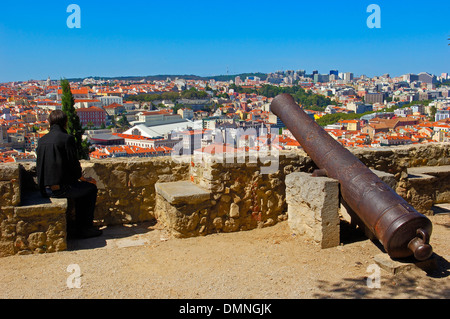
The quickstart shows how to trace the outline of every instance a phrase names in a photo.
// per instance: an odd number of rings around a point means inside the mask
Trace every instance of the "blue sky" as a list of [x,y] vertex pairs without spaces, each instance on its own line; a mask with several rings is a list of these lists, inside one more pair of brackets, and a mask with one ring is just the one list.
[[[304,69],[309,73],[316,69],[321,73],[328,73],[330,69],[371,76],[389,73],[393,76],[424,71],[436,74],[450,71],[450,25],[448,17],[450,2],[439,0],[417,1],[365,0],[282,1],[251,0],[231,1],[177,1],[132,1],[97,1],[73,0],[35,1],[4,1],[0,15],[0,82],[50,78],[54,79],[75,77],[174,74],[195,74],[203,76],[249,72],[272,72],[277,70]],[[71,3],[81,6],[81,29],[69,29],[65,22],[70,15],[66,10]],[[370,29],[365,22],[370,14],[365,11],[372,2],[381,8],[381,29]]]

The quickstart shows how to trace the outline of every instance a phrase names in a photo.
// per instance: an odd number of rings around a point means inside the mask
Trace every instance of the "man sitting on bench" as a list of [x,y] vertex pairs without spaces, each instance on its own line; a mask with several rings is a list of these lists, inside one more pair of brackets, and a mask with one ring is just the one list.
[[74,229],[68,229],[68,237],[83,238],[88,238],[101,235],[102,231],[93,226],[94,212],[97,196],[97,188],[92,179],[82,177],[82,171],[80,163],[78,159],[75,138],[67,133],[66,129],[67,121],[67,116],[62,110],[54,110],[49,116],[50,132],[41,138],[38,143],[37,154],[37,162],[36,166],[38,183],[41,192],[44,197],[63,198],[73,199],[75,206],[75,225]]

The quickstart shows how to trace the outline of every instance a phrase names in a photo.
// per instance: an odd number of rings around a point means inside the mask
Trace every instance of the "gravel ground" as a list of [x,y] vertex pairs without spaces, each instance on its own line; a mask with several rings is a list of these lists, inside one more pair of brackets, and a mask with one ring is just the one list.
[[[449,240],[450,214],[446,213],[431,217],[434,227],[431,242],[437,258],[438,269],[428,274],[421,270],[414,270],[395,275],[381,269],[381,288],[368,288],[367,277],[373,273],[367,268],[374,263],[373,257],[381,252],[380,248],[371,241],[354,233],[343,237],[342,246],[322,250],[317,245],[291,233],[286,221],[270,227],[249,231],[185,239],[171,239],[159,225],[144,224],[125,227],[109,227],[101,238],[69,242],[69,250],[53,254],[13,256],[0,259],[0,298],[55,299],[88,299],[92,298],[109,299],[143,298],[148,299],[267,299],[366,298],[450,298]],[[75,274],[67,271],[69,265],[79,265],[81,288],[72,288],[77,281],[72,280]]]

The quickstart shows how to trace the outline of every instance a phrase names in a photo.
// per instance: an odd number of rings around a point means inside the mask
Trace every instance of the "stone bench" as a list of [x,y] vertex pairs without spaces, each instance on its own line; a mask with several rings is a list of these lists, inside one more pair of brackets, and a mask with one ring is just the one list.
[[0,257],[8,256],[16,254],[23,254],[53,252],[65,250],[67,246],[66,241],[66,214],[68,203],[66,199],[44,199],[36,188],[36,186],[25,171],[23,165],[16,163],[2,165],[0,172]]
[[210,227],[208,227],[209,217],[208,209],[213,205],[210,192],[188,181],[177,181],[179,182],[155,183],[156,197],[155,216],[158,221],[163,223],[167,228],[172,236],[179,238],[183,238],[202,235],[206,235]]
[[19,206],[4,206],[0,208],[0,221],[1,225],[0,248],[0,257],[17,254],[48,253],[67,250],[66,235],[66,223],[67,199],[46,199],[41,196],[39,192],[28,192],[22,195],[22,201]]

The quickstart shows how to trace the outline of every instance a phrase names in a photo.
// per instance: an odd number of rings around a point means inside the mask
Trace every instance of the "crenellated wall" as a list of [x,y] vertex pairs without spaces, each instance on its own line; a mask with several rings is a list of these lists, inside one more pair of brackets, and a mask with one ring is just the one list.
[[[286,212],[285,177],[292,172],[312,172],[316,167],[309,157],[301,150],[295,151],[280,151],[274,169],[268,174],[262,173],[261,167],[267,166],[267,162],[259,160],[253,164],[247,157],[244,162],[222,161],[212,158],[199,160],[189,157],[174,159],[170,157],[152,158],[121,158],[102,160],[82,161],[84,175],[96,178],[99,191],[95,217],[99,225],[109,225],[149,221],[155,219],[155,208],[157,196],[155,189],[155,183],[179,181],[189,181],[211,192],[211,205],[209,209],[208,226],[212,232],[230,232],[272,225],[287,218]],[[34,217],[26,223],[40,225],[38,230],[32,227],[24,228],[20,216],[28,208],[33,210],[37,209],[33,202],[37,197],[35,163],[15,163],[13,164],[0,164],[0,256],[14,253],[55,251],[65,249],[64,243],[52,244],[51,239],[60,240],[63,226],[59,220],[57,230],[49,224],[55,223],[54,215],[47,218],[45,214],[27,214]],[[442,143],[373,149],[350,149],[354,154],[370,168],[394,174],[397,184],[396,191],[421,212],[429,214],[431,205],[438,200],[446,200],[447,195],[439,195],[439,190],[448,185],[445,179],[416,182],[408,176],[408,168],[426,166],[430,167],[450,165],[450,143]],[[35,239],[30,246],[28,238]],[[54,203],[45,203],[48,205],[59,206]],[[36,238],[40,239],[36,245]]]

